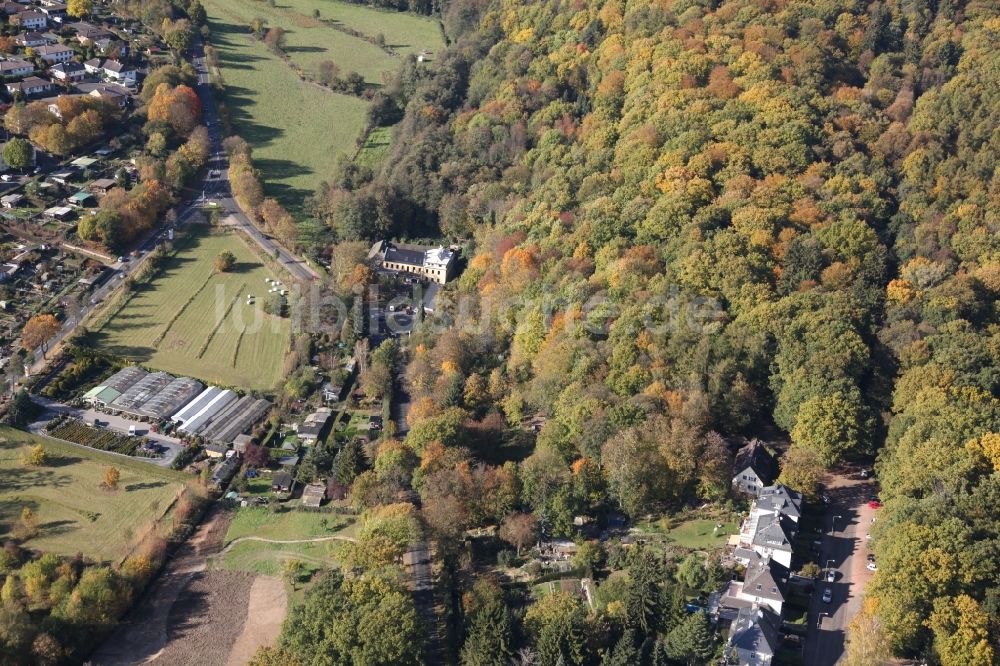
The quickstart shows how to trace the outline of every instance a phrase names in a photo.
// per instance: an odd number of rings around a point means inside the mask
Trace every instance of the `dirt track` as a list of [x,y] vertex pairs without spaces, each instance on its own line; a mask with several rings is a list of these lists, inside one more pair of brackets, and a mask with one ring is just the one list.
[[167,565],[163,573],[111,637],[92,656],[90,662],[102,666],[131,666],[137,664],[155,664],[159,666],[200,666],[206,664],[244,664],[260,645],[272,643],[276,638],[288,604],[281,579],[256,576],[248,572],[206,571],[206,557],[220,553],[230,514],[215,510],[189,541]]

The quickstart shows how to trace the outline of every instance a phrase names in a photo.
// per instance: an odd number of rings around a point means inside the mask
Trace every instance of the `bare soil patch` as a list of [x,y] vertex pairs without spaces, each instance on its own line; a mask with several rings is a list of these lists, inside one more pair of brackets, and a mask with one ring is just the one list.
[[[175,605],[184,603],[189,587],[198,575],[205,570],[206,556],[219,552],[231,518],[231,513],[213,510],[196,532],[175,554],[144,596],[123,620],[119,627],[90,658],[91,663],[103,666],[121,666],[157,662],[167,650],[171,641],[171,619],[176,618]],[[191,661],[172,663],[206,664],[211,662],[200,659],[195,655],[190,655]],[[238,633],[242,629],[241,619],[234,631]],[[246,603],[241,611],[246,617]],[[220,663],[228,652],[228,643],[226,650]],[[246,587],[249,596],[249,582]],[[200,583],[193,591],[200,589]]]
[[168,639],[163,651],[152,661],[159,666],[192,666],[196,664],[221,664],[226,662],[231,648],[241,633],[247,617],[250,592],[255,575],[241,572],[204,571],[194,574],[170,611],[168,622]]
[[247,607],[247,615],[242,632],[236,639],[229,654],[227,666],[241,666],[247,663],[260,646],[271,646],[276,642],[287,611],[288,600],[284,584],[280,578],[269,576],[256,576],[250,589]]

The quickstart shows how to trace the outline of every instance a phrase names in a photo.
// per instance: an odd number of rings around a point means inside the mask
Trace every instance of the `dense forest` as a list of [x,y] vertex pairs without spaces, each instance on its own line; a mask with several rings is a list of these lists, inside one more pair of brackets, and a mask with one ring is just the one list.
[[[790,437],[781,478],[809,495],[821,470],[856,455],[876,455],[884,507],[873,533],[879,567],[849,644],[851,663],[872,664],[891,653],[949,664],[995,664],[1000,636],[1000,333],[995,302],[1000,289],[1000,10],[994,2],[950,0],[689,0],[453,1],[441,12],[452,44],[429,69],[411,60],[374,100],[374,121],[398,122],[391,157],[375,171],[343,161],[311,206],[342,241],[439,234],[465,243],[467,267],[448,297],[473,303],[443,334],[416,334],[406,375],[415,423],[404,442],[385,441],[374,455],[374,466],[353,479],[355,499],[371,509],[412,488],[421,494],[423,522],[439,544],[455,543],[466,528],[499,523],[515,545],[517,528],[567,536],[573,515],[617,508],[632,518],[726,495],[732,469],[721,437],[783,431]],[[694,652],[671,651],[669,638],[686,623],[666,613],[669,584],[652,593],[641,556],[621,566],[640,569],[621,598],[624,610],[594,618],[548,600],[511,620],[488,583],[465,583],[462,662],[499,665],[519,645],[531,646],[546,664],[635,663],[700,663]],[[526,459],[503,452],[520,423],[537,414],[546,420]],[[462,558],[455,552],[451,570],[461,582]]]

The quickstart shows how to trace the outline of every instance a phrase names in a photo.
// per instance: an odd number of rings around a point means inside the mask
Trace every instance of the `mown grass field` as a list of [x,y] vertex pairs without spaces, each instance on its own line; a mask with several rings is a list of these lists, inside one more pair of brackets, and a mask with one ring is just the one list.
[[392,127],[379,127],[372,130],[368,135],[364,144],[358,154],[355,160],[357,163],[365,166],[374,167],[386,158],[390,153],[392,141]]
[[[282,27],[285,31],[285,52],[294,63],[310,74],[315,74],[318,63],[324,60],[333,61],[340,69],[342,76],[354,70],[361,74],[370,85],[381,85],[384,75],[395,72],[403,56],[427,50],[433,54],[443,47],[443,36],[437,20],[405,13],[376,10],[368,7],[329,0],[278,0],[274,6],[255,0],[207,0],[206,7],[210,18],[245,30],[253,18],[265,18],[268,27]],[[372,43],[379,34],[383,37],[385,49]]]
[[[79,552],[95,559],[114,561],[123,557],[154,521],[164,515],[182,488],[187,475],[150,464],[63,443],[0,425],[0,540],[7,539],[24,506],[30,507],[38,517],[39,534],[25,543],[29,547],[64,555],[74,555]],[[21,454],[39,442],[43,444],[50,458],[48,465],[35,468],[22,466]],[[120,489],[116,492],[103,491],[100,486],[108,466],[115,466],[120,472]]]
[[335,514],[297,511],[289,511],[281,513],[273,513],[265,507],[248,507],[238,509],[229,526],[225,539],[226,544],[244,536],[252,536],[280,540],[291,540],[315,537],[330,536],[335,534],[349,536],[353,531],[347,528],[354,523],[348,517]]
[[269,51],[259,42],[251,40],[243,27],[217,15],[210,18],[213,44],[217,47],[226,90],[225,101],[233,122],[233,131],[250,143],[254,150],[254,164],[262,172],[266,194],[277,198],[293,212],[301,209],[303,198],[312,194],[321,182],[328,178],[337,155],[351,153],[364,126],[366,103],[361,99],[335,93],[314,84],[303,82],[287,64]]
[[[382,85],[385,74],[395,72],[405,54],[427,49],[436,52],[443,47],[443,38],[436,20],[403,13],[386,12],[330,0],[278,0],[273,7],[259,0],[205,0],[213,44],[217,49],[226,91],[225,100],[233,120],[234,130],[254,147],[254,163],[262,172],[267,195],[276,197],[293,212],[301,209],[303,197],[311,195],[322,181],[328,179],[337,155],[352,152],[364,127],[367,102],[355,97],[336,93],[301,79],[291,65],[250,36],[248,25],[254,18],[264,18],[268,26],[285,28],[285,51],[291,62],[308,76],[315,77],[319,63],[327,59],[339,66],[342,77],[355,70],[372,86]],[[372,38],[381,33],[389,50],[383,49],[366,39],[347,34],[335,26],[351,29]]]
[[[224,540],[227,545],[241,538],[250,536],[281,541],[291,541],[333,536],[352,537],[356,530],[355,523],[347,517],[334,514],[293,511],[274,513],[263,507],[237,508]],[[295,560],[302,562],[307,572],[335,566],[338,562],[336,554],[341,542],[334,540],[298,543],[272,543],[264,541],[242,541],[234,544],[222,554],[214,558],[212,567],[220,569],[255,572],[264,575],[281,575],[286,561]]]
[[[251,389],[270,390],[281,380],[284,358],[289,346],[291,324],[289,319],[266,315],[262,309],[268,287],[265,279],[278,277],[261,262],[238,236],[204,227],[196,230],[183,240],[185,248],[168,260],[164,269],[151,283],[138,287],[125,307],[94,335],[97,346],[109,352],[173,374],[195,377],[206,382]],[[235,270],[225,273],[215,273],[214,260],[223,249],[231,252],[238,258]],[[246,294],[256,295],[256,304],[246,305]]]
[[330,568],[337,565],[335,554],[337,543],[330,541],[294,544],[281,544],[252,541],[247,541],[235,545],[229,552],[217,557],[213,561],[213,568],[232,571],[244,571],[271,576],[281,576],[287,561],[296,560],[302,562],[305,574],[310,574],[320,569]]
[[384,36],[386,48],[400,55],[417,54],[425,50],[429,51],[431,60],[444,45],[444,37],[439,23],[436,19],[398,12],[378,10],[362,5],[330,0],[285,0],[281,4],[300,15],[311,17],[318,9],[320,20],[346,27],[373,38],[380,34]]

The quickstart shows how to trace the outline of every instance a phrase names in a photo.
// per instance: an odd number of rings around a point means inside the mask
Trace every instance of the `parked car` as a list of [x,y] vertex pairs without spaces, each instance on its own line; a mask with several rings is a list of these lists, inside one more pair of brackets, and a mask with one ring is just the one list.
[[825,603],[831,603],[832,599],[832,589],[828,587],[824,591],[822,595],[822,601]]
[[868,554],[867,557],[867,561],[870,563],[874,563],[875,561],[875,556],[872,554]]
[[831,569],[827,571],[826,576],[826,581],[830,583],[831,583],[835,582],[836,576],[836,571]]
[[877,571],[877,566],[875,562],[869,562],[867,565],[867,570],[872,571]]
[[878,498],[871,498],[868,503],[869,508],[874,509],[879,509],[882,505]]

